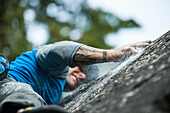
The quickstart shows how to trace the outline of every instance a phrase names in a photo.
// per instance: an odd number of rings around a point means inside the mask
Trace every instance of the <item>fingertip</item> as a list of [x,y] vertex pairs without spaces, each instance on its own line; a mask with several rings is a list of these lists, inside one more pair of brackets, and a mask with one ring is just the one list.
[[149,45],[152,41],[153,40],[148,40]]
[[141,43],[151,43],[152,42],[149,38],[149,40],[142,41]]
[[19,113],[23,113],[24,111],[24,109],[20,109],[16,112]]
[[149,42],[149,45],[152,41],[153,40],[149,40],[148,44]]

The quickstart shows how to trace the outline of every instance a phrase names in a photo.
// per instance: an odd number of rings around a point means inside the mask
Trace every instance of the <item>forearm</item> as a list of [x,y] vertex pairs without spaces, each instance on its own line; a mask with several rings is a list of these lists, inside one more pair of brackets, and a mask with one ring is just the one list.
[[82,65],[87,65],[97,63],[101,63],[113,61],[117,61],[116,56],[114,60],[114,56],[111,56],[110,52],[114,50],[108,50],[98,49],[87,46],[81,46],[75,54],[73,61],[73,64],[71,65],[75,66]]

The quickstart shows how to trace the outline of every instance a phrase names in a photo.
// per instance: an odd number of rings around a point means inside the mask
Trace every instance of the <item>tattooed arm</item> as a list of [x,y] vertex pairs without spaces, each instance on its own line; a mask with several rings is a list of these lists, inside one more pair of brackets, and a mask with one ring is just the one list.
[[94,48],[87,46],[81,46],[75,54],[73,61],[73,62],[72,66],[83,65],[85,65],[97,63],[102,63],[107,61],[106,58],[108,50],[103,50]]
[[73,66],[85,65],[97,63],[101,63],[114,61],[115,62],[120,60],[124,58],[127,53],[127,52],[132,53],[137,53],[136,47],[142,47],[146,46],[151,42],[149,41],[145,41],[143,42],[139,42],[134,44],[126,45],[122,47],[116,49],[108,50],[98,49],[87,46],[81,46],[75,54],[72,65]]

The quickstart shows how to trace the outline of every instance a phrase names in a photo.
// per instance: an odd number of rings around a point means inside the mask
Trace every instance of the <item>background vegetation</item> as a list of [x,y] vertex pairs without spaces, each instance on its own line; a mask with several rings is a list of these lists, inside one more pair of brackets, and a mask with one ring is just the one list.
[[[127,20],[123,20],[115,15],[104,11],[99,9],[93,9],[89,7],[86,0],[41,0],[1,0],[0,3],[0,52],[6,55],[10,60],[14,60],[16,56],[20,55],[23,51],[30,50],[35,46],[27,40],[28,26],[34,23],[42,24],[46,26],[49,37],[48,41],[45,43],[50,43],[63,40],[72,40],[86,44],[94,47],[101,48],[106,48],[104,49],[112,48],[107,45],[104,40],[105,36],[109,33],[116,32],[120,29],[123,28],[140,27],[133,19]],[[29,11],[35,12],[35,18],[32,22],[27,20],[28,16],[24,18],[24,14]],[[80,38],[75,39],[71,38],[71,33],[75,34],[72,36],[79,35]]]

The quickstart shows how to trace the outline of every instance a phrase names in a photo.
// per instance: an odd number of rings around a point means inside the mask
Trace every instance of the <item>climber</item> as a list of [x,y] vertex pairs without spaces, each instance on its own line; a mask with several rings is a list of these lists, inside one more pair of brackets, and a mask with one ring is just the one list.
[[[135,49],[138,47],[143,47],[148,45],[150,41],[141,42],[124,46],[120,48],[109,50],[98,49],[91,47],[78,43],[70,41],[62,41],[52,44],[46,45],[34,50],[23,53],[18,57],[10,64],[10,68],[7,75],[2,81],[6,80],[6,83],[11,82],[15,84],[20,84],[22,87],[15,85],[16,89],[20,87],[22,92],[22,89],[31,91],[32,100],[26,103],[30,103],[32,104],[22,106],[24,107],[31,106],[43,106],[47,104],[55,104],[61,97],[63,90],[68,91],[72,90],[76,88],[81,84],[95,78],[94,74],[89,73],[98,68],[94,65],[89,65],[91,64],[118,61],[122,60],[128,53],[135,53],[139,52]],[[0,102],[4,101],[2,98]],[[37,99],[33,99],[37,96]],[[27,97],[25,97],[25,102]],[[20,109],[22,110],[18,112],[20,112],[24,109]]]

